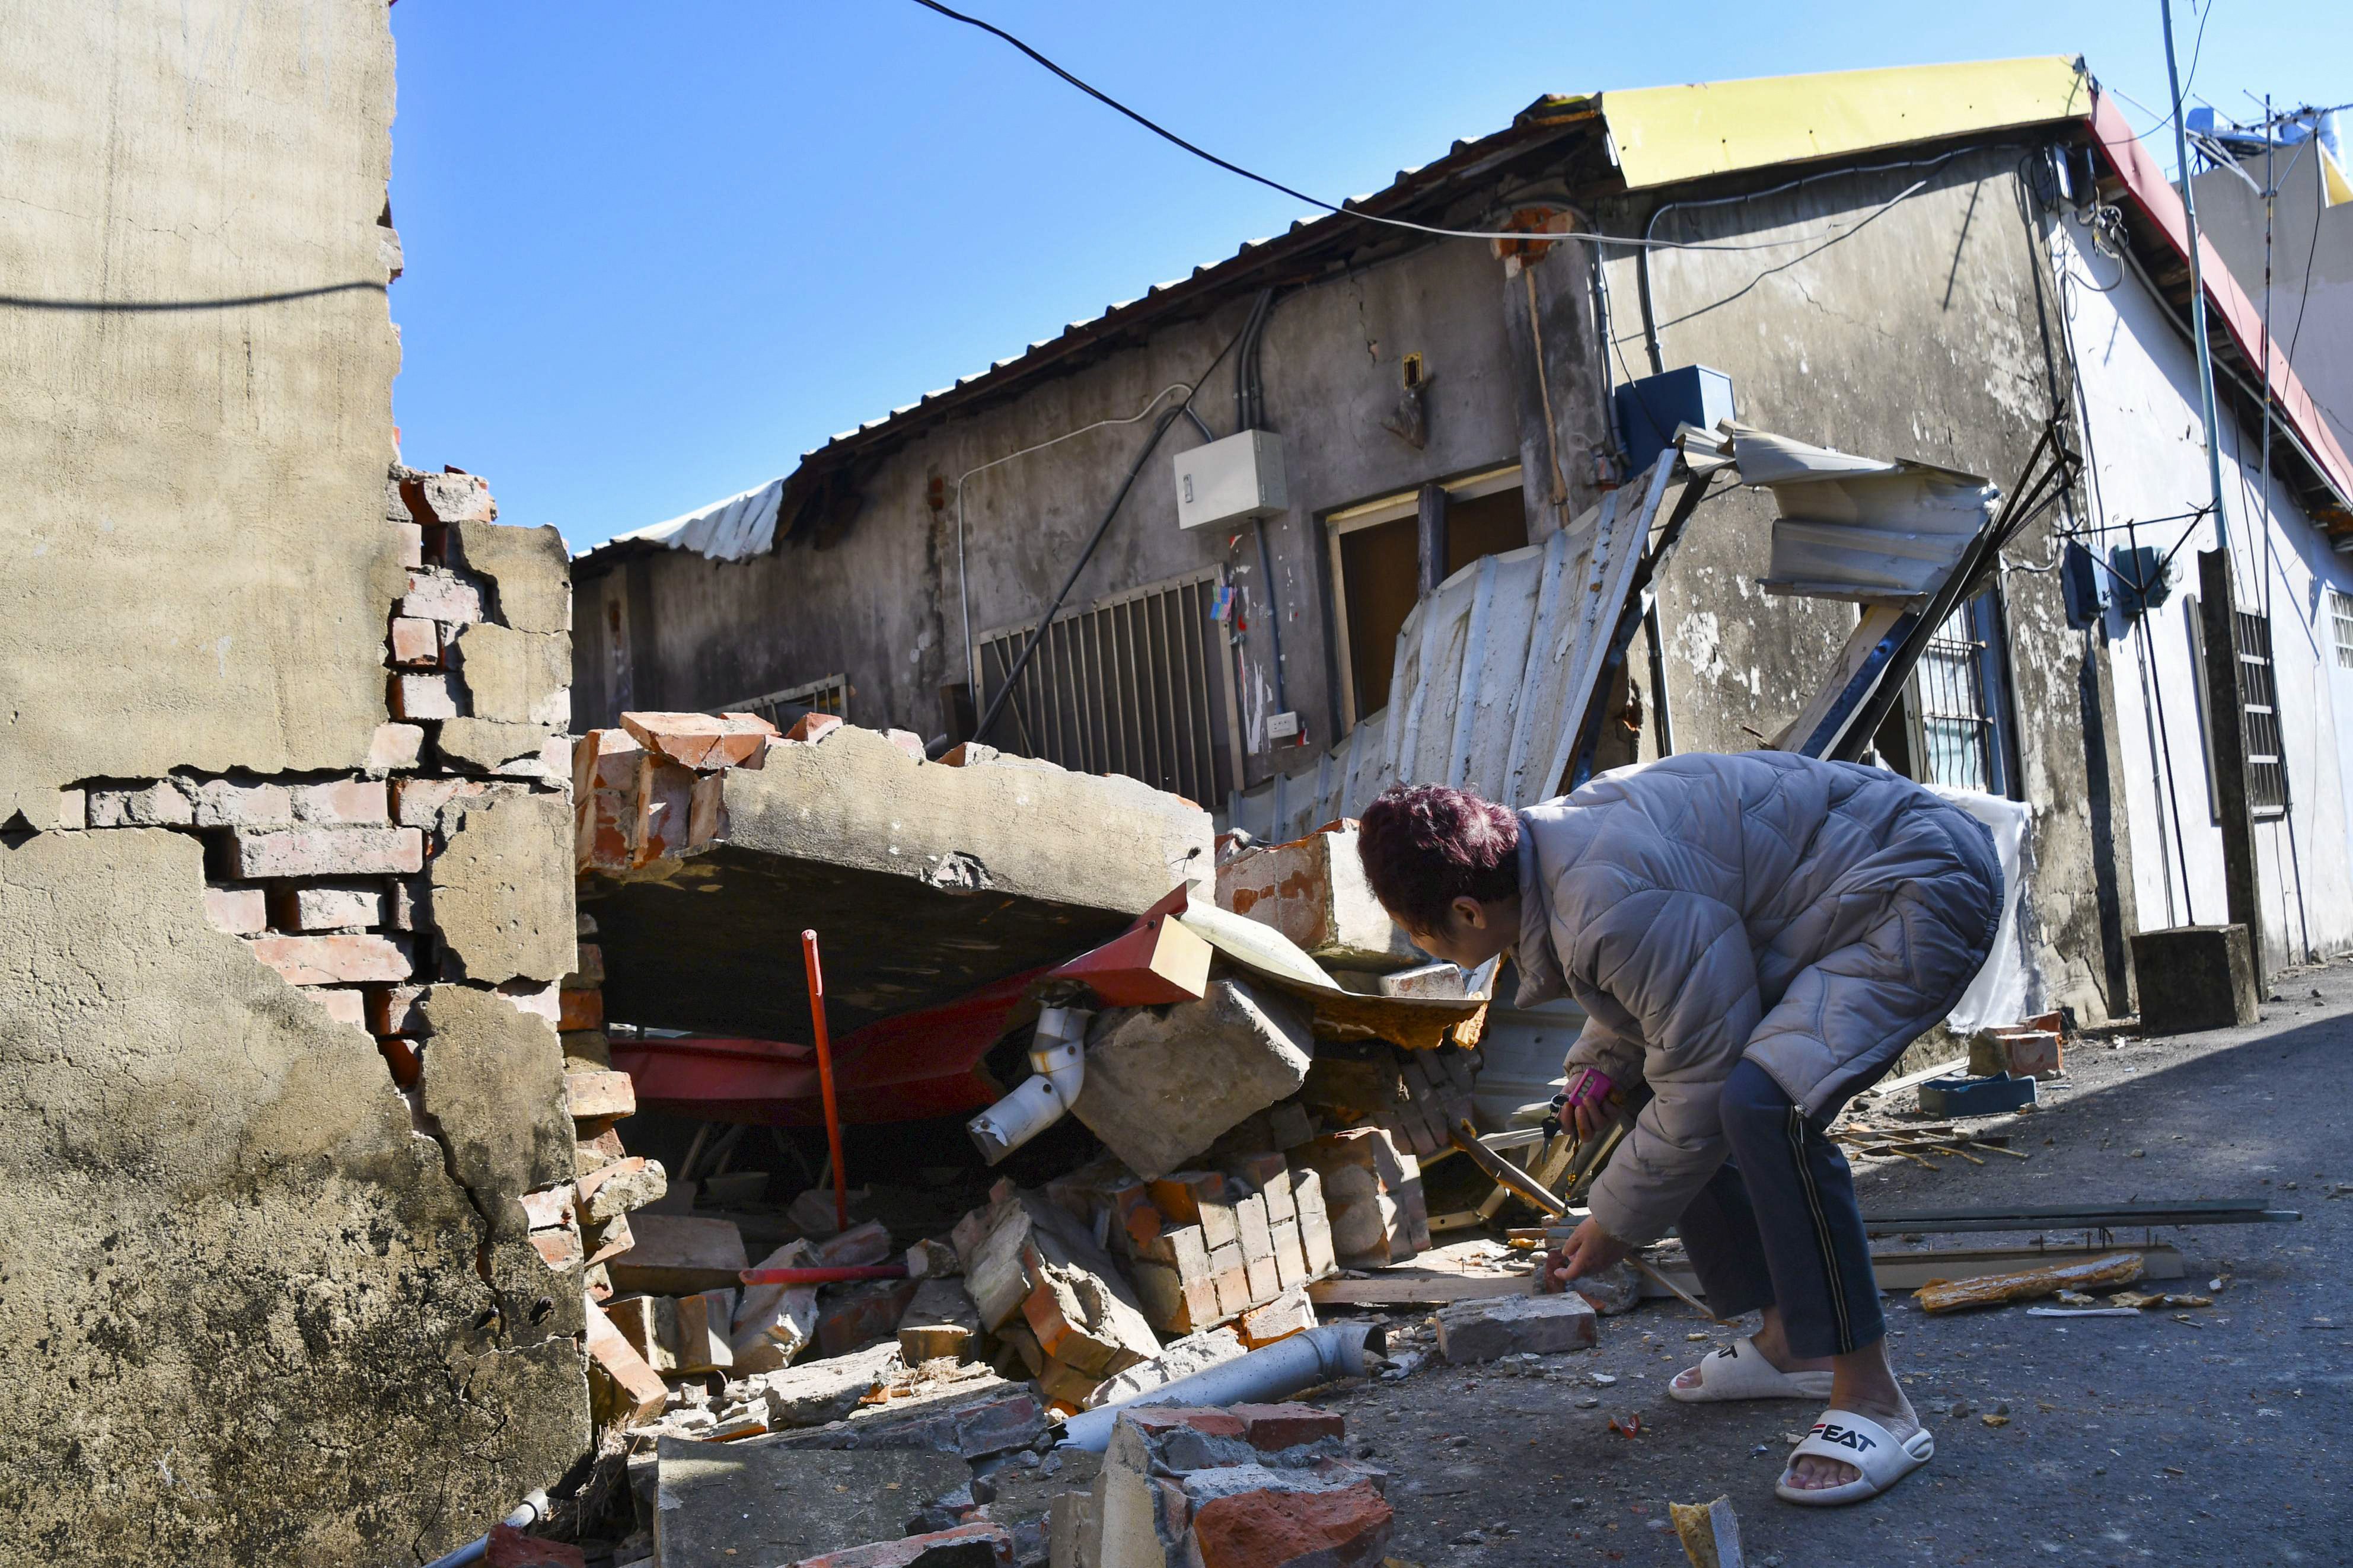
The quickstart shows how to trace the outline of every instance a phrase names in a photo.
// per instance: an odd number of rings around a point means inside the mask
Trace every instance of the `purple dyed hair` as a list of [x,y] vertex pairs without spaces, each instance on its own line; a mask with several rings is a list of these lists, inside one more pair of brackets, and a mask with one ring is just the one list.
[[1485,903],[1514,896],[1518,888],[1517,853],[1520,826],[1513,812],[1468,791],[1438,784],[1393,785],[1366,809],[1360,820],[1358,855],[1374,893],[1391,913],[1421,931],[1440,932],[1448,928],[1452,900],[1466,895]]

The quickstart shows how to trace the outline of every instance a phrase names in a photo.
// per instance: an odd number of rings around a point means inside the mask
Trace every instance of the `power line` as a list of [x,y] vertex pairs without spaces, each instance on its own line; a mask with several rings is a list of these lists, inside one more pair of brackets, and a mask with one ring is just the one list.
[[[1689,243],[1611,236],[1578,231],[1557,234],[1514,230],[1467,230],[1431,226],[1371,213],[1314,196],[1209,152],[1081,79],[1018,37],[985,20],[954,9],[937,0],[914,0],[915,4],[955,21],[977,28],[1005,42],[1055,76],[1163,140],[1219,168],[1327,213],[1436,237],[1548,242],[1558,239],[1656,249],[1739,252],[1772,249],[1811,242],[1799,238],[1741,243],[1718,242]],[[1908,190],[1866,215],[1852,226],[1858,228],[1914,193]]]

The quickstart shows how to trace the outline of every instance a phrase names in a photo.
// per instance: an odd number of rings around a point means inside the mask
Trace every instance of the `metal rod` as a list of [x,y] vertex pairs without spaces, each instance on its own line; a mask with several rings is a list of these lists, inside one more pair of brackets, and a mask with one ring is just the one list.
[[[2186,111],[2177,63],[2169,0],[2159,0],[2182,200],[2185,212],[2192,297],[2190,306],[2199,374],[2201,415],[2218,548],[2229,558],[2231,541],[2216,430],[2217,410],[2202,276],[2202,246],[2196,212],[2193,174],[2186,138]],[[2269,363],[2263,365],[2268,399]]]
[[849,1224],[840,1125],[830,1051],[818,932],[805,929],[801,936],[823,1107],[835,1189],[838,1231],[847,1231]]

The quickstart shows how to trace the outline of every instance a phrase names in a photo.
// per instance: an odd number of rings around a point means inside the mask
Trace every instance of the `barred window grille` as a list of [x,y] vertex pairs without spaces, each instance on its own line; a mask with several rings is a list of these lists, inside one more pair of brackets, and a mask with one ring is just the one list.
[[2270,618],[2258,613],[2241,611],[2236,614],[2237,650],[2241,669],[2242,738],[2246,759],[2246,784],[2250,807],[2257,817],[2277,817],[2286,813],[2288,803],[2273,657]]
[[[1213,611],[1218,574],[1212,570],[1151,584],[1058,616],[1022,672],[988,739],[990,744],[1081,772],[1123,773],[1205,805],[1220,796],[1220,752],[1231,759],[1231,668]],[[1035,621],[983,634],[975,653],[981,686],[974,700],[982,710],[1003,683],[1035,626]]]
[[712,712],[748,712],[766,720],[783,729],[788,729],[801,711],[816,711],[848,720],[850,687],[846,674],[838,673],[807,683],[713,708]]
[[2338,668],[2353,669],[2353,594],[2333,588],[2328,591],[2328,600],[2334,634],[2335,658]]
[[1993,647],[1998,614],[1989,591],[1956,608],[1931,637],[1915,669],[1913,685],[1916,770],[1922,782],[1996,794],[2006,793],[2004,749],[1999,729],[1999,668]]

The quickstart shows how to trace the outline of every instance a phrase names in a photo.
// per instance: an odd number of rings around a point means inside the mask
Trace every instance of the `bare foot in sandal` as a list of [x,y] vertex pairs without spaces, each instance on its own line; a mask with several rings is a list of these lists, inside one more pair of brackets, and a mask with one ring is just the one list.
[[[1883,1490],[1934,1453],[1914,1409],[1888,1364],[1883,1340],[1832,1359],[1833,1377],[1831,1409],[1788,1466],[1781,1486],[1783,1492],[1830,1493],[1851,1488],[1869,1479],[1878,1483],[1870,1492],[1829,1500],[1848,1501]],[[1859,1460],[1877,1447],[1888,1447],[1904,1451],[1873,1455],[1872,1463],[1850,1462],[1820,1448],[1853,1450]],[[1835,1419],[1841,1413],[1859,1417],[1879,1429],[1870,1434]]]
[[[1779,1312],[1768,1306],[1762,1310],[1762,1327],[1746,1342],[1778,1373],[1829,1373],[1833,1367],[1832,1358],[1805,1358],[1795,1355],[1788,1343]],[[1691,1395],[1701,1389],[1705,1371],[1704,1363],[1686,1369],[1673,1379],[1671,1387]],[[1805,1397],[1822,1398],[1827,1391],[1814,1386],[1818,1380],[1809,1380],[1803,1384],[1791,1384],[1788,1396],[1798,1396],[1801,1387]],[[1737,1347],[1720,1354],[1739,1355]]]

